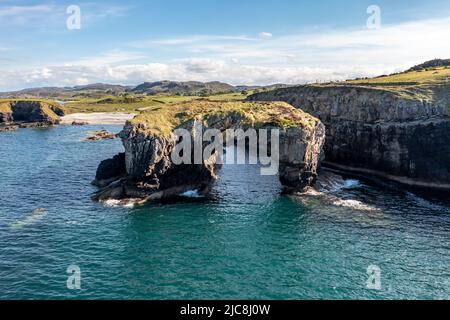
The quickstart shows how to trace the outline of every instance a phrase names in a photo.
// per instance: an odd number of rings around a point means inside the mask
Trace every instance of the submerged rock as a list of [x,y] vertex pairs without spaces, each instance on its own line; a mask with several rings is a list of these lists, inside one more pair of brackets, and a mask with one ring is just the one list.
[[31,225],[37,222],[41,219],[47,214],[47,210],[44,208],[38,208],[33,211],[32,214],[22,219],[10,224],[9,227],[12,229],[20,229]]
[[[235,103],[225,102],[195,101],[176,105],[166,106],[146,112],[127,123],[119,135],[125,148],[124,163],[121,155],[100,164],[97,181],[115,180],[92,196],[94,200],[104,201],[112,199],[120,200],[129,198],[138,199],[140,203],[170,197],[178,196],[192,190],[197,190],[199,195],[207,194],[216,178],[215,170],[219,165],[219,153],[215,152],[207,159],[203,159],[202,164],[173,164],[171,154],[180,138],[173,133],[176,128],[187,129],[192,138],[203,134],[203,129],[216,129],[222,132],[228,129],[242,129],[257,128],[278,129],[280,133],[279,168],[280,179],[288,192],[303,191],[315,182],[318,168],[322,159],[322,148],[325,138],[325,128],[319,120],[285,103]],[[203,143],[202,150],[208,145]],[[96,185],[105,186],[104,182]]]

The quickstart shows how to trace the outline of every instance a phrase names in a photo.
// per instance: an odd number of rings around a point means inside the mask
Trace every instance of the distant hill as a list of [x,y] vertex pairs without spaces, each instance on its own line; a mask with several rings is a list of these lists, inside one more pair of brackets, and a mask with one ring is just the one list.
[[73,90],[78,91],[103,91],[107,92],[107,91],[115,93],[120,93],[130,89],[133,88],[129,86],[115,85],[100,83],[94,83],[96,84],[91,84],[80,86],[75,86],[74,85]]
[[235,91],[243,91],[262,90],[271,90],[285,88],[293,86],[294,85],[280,84],[272,84],[274,85],[260,86],[255,86],[241,85],[235,86]]
[[47,97],[49,98],[58,97],[65,94],[68,90],[65,88],[51,87],[41,87],[39,88],[33,88],[25,89],[18,91],[6,92],[0,93],[0,97],[3,98],[24,98],[28,97],[32,98],[37,97]]
[[80,86],[68,87],[44,87],[24,89],[23,90],[0,93],[0,98],[58,98],[63,99],[79,97],[101,97],[107,95],[118,95],[132,88],[126,86],[97,83],[98,84],[92,84]]
[[445,67],[450,66],[450,59],[434,59],[421,64],[415,66],[406,71],[408,72],[413,71],[425,70],[431,68],[441,67]]
[[220,82],[205,82],[207,83],[192,81],[185,82],[167,81],[160,81],[156,82],[146,82],[139,85],[130,91],[137,93],[141,93],[149,95],[163,94],[180,95],[209,95],[223,93],[227,93],[235,91],[234,87],[228,84]]
[[235,86],[225,83],[216,81],[210,82],[189,81],[185,82],[169,81],[159,81],[155,82],[145,82],[135,87],[131,86],[115,85],[99,83],[70,87],[44,87],[24,89],[23,90],[0,93],[0,98],[6,99],[13,98],[42,98],[67,100],[73,98],[103,98],[106,96],[121,96],[130,93],[148,95],[158,95],[163,94],[168,95],[191,96],[208,96],[218,94],[246,91],[270,90],[288,87],[288,85],[282,84],[277,84],[266,86],[249,86],[245,85]]

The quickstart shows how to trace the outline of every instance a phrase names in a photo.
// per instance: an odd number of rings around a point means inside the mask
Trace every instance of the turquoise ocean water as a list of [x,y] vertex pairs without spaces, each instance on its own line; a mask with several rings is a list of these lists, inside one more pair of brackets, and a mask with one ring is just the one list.
[[[0,135],[0,299],[314,299],[335,299],[450,298],[450,205],[440,200],[418,196],[395,187],[387,188],[352,179],[338,180],[320,192],[299,196],[280,195],[281,187],[276,177],[261,177],[257,166],[225,166],[219,173],[220,177],[209,198],[187,198],[177,202],[158,203],[141,207],[119,207],[113,203],[101,204],[90,201],[90,194],[96,189],[90,185],[99,162],[123,150],[120,141],[83,142],[87,131],[105,128],[118,133],[120,126],[92,126],[82,127],[61,126],[48,129],[26,129]],[[68,265],[78,265],[81,271],[81,290],[69,290],[66,285]],[[366,286],[369,265],[377,265],[381,271],[381,290],[369,290]]]

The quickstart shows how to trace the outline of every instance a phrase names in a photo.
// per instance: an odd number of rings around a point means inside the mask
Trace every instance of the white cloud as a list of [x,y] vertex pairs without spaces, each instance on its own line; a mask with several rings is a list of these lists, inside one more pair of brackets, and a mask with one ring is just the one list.
[[221,35],[189,35],[191,36],[180,37],[155,39],[136,41],[132,42],[130,46],[137,48],[152,48],[160,46],[200,46],[204,44],[222,43],[237,42],[255,41],[257,39],[242,35],[233,35],[229,36]]
[[[0,27],[4,28],[11,27],[16,28],[34,29],[38,28],[46,31],[50,31],[59,26],[61,30],[65,30],[66,26],[65,22],[68,16],[66,10],[68,5],[49,3],[50,4],[28,5],[0,5]],[[129,7],[112,5],[102,5],[94,3],[85,3],[81,5],[80,4],[83,24],[83,28],[100,20],[113,17],[118,17],[122,16],[128,11]]]
[[259,35],[260,38],[263,39],[269,39],[273,37],[272,33],[266,32],[261,32]]
[[[417,21],[393,25],[385,25],[379,30],[358,29],[320,30],[306,33],[276,36],[269,41],[247,36],[218,36],[210,35],[163,39],[153,39],[134,42],[123,49],[117,49],[95,56],[58,64],[51,64],[30,68],[17,68],[0,71],[0,90],[18,89],[23,87],[49,85],[60,86],[79,84],[87,82],[106,82],[128,84],[137,84],[141,82],[166,79],[183,81],[188,80],[208,81],[217,80],[237,84],[301,83],[319,80],[340,80],[355,77],[380,75],[406,69],[411,66],[433,58],[450,58],[450,41],[445,41],[450,33],[450,18]],[[154,63],[148,63],[148,53],[157,58],[153,58]]]
[[51,12],[55,9],[55,5],[49,5],[45,4],[45,5],[20,6],[12,6],[0,7],[0,17],[5,18],[14,17],[32,14],[43,14]]
[[[234,84],[246,84],[250,85],[280,83],[300,83],[319,80],[324,81],[329,79],[331,73],[335,79],[345,79],[349,74],[346,68],[322,68],[300,67],[275,67],[242,65],[234,63],[227,63],[221,60],[195,60],[191,61],[181,61],[174,63],[127,64],[114,66],[106,65],[70,65],[52,66],[25,70],[7,71],[0,78],[0,86],[4,91],[26,87],[47,86],[68,86],[99,82],[104,82],[126,84],[136,84],[146,81],[155,81],[165,79],[183,81],[195,80],[200,81],[222,80]],[[356,68],[351,72],[351,76],[359,76],[365,73],[365,69]]]
[[424,60],[436,57],[446,57],[450,52],[450,42],[443,40],[447,38],[450,33],[450,18],[427,20],[410,22],[393,25],[383,25],[383,29],[371,30],[365,28],[355,29],[320,29],[312,32],[279,36],[268,41],[261,39],[256,39],[246,36],[235,37],[197,36],[181,38],[151,40],[144,42],[148,47],[156,50],[163,49],[176,55],[177,52],[197,58],[220,59],[224,60],[237,59],[243,64],[265,65],[330,66],[346,65],[350,68],[356,64],[375,67],[383,66],[387,71],[397,67],[404,68]]
[[118,49],[113,50],[109,51],[97,56],[89,57],[82,58],[77,61],[72,62],[71,65],[95,66],[102,65],[112,65],[131,61],[141,59],[147,57],[143,53],[134,51],[126,51]]
[[184,63],[188,72],[197,73],[209,73],[214,72],[220,70],[225,66],[225,62],[220,60],[208,59],[191,59],[193,60],[189,60]]

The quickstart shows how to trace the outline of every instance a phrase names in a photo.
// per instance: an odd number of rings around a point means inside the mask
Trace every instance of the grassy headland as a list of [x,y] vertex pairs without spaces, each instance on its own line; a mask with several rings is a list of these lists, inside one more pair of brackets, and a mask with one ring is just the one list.
[[64,114],[64,111],[61,106],[53,101],[49,100],[23,99],[0,99],[0,112],[2,113],[19,114],[19,118],[22,117],[32,117],[31,114],[41,114],[40,117],[47,120],[51,122],[57,122],[60,120],[59,116]]
[[231,125],[238,123],[243,127],[252,127],[256,128],[266,126],[277,126],[283,128],[288,128],[297,127],[308,128],[316,126],[319,120],[311,116],[300,110],[295,108],[284,102],[265,102],[215,101],[203,99],[170,105],[155,106],[146,110],[132,120],[131,123],[138,124],[139,129],[147,135],[151,135],[168,137],[173,130],[195,119],[205,121],[208,123],[215,123],[220,122],[222,128],[226,128]]

